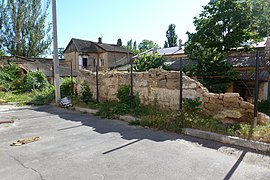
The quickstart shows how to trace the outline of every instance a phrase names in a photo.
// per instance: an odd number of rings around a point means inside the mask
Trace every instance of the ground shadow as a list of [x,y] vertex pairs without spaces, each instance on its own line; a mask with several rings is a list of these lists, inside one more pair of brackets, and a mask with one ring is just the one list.
[[[229,147],[234,148],[240,151],[247,152],[253,152],[265,155],[270,155],[270,153],[261,152],[248,148],[217,142],[215,141],[198,138],[185,135],[162,131],[153,129],[134,126],[130,126],[125,122],[117,120],[105,119],[89,114],[82,113],[70,110],[52,106],[41,106],[33,109],[35,111],[45,112],[50,114],[57,115],[61,118],[70,121],[79,122],[83,125],[79,125],[68,127],[63,127],[57,131],[61,131],[79,127],[82,126],[88,126],[93,128],[97,133],[103,134],[115,132],[120,134],[123,139],[130,140],[135,140],[135,142],[131,142],[131,144],[141,140],[146,139],[151,140],[156,142],[160,142],[169,140],[174,141],[180,139],[199,144],[205,147],[217,150],[222,147]],[[105,154],[110,152],[104,152]],[[113,149],[109,151],[114,151]]]

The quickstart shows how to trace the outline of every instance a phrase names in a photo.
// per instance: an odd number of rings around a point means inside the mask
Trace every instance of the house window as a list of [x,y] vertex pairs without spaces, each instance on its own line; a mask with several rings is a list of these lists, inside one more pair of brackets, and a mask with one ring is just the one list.
[[100,59],[100,65],[101,67],[104,66],[104,59]]
[[87,59],[89,58],[83,58],[82,63],[82,68],[88,69],[87,68]]
[[97,60],[93,59],[93,67],[97,66],[96,65],[96,61]]

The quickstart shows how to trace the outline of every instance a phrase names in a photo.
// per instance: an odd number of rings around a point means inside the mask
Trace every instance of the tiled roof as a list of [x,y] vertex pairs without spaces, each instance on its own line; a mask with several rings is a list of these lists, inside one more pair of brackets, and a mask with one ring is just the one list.
[[82,52],[94,53],[101,52],[103,52],[98,49],[100,48],[107,52],[113,52],[130,53],[130,51],[121,46],[116,45],[112,44],[108,44],[104,43],[99,44],[99,43],[86,40],[84,40],[72,38],[71,42],[72,41],[74,43],[77,50],[77,51]]
[[[20,65],[23,66],[21,67],[28,71],[32,72],[39,71],[43,72],[47,77],[52,77],[53,73],[52,72],[52,66],[51,64],[37,63],[24,63]],[[60,77],[64,77],[71,76],[71,71],[70,67],[64,66],[60,66]],[[73,76],[78,76],[80,72],[73,70],[72,73]]]
[[73,42],[77,50],[77,51],[82,52],[92,52],[94,53],[99,52],[98,47],[93,42],[79,39],[72,38],[71,42]]

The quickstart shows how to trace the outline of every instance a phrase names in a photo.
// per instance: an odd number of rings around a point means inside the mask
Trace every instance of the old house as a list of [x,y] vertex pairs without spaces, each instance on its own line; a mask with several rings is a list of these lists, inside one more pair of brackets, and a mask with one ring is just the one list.
[[[28,58],[20,56],[1,56],[0,59],[0,66],[2,66],[7,63],[10,62],[14,63],[19,65],[21,71],[25,74],[29,72],[32,72],[39,71],[44,73],[49,81],[49,82],[53,84],[54,72],[53,67],[54,63],[52,58]],[[73,77],[77,77],[79,74],[79,72],[73,69],[72,71],[70,64],[65,62],[64,59],[60,59],[59,67],[60,77],[68,77],[72,76]]]
[[[256,50],[259,54],[259,74],[258,78],[259,82],[259,101],[265,100],[269,99],[270,95],[270,67],[270,38],[268,38],[267,41],[264,41],[256,45],[254,50],[250,51],[238,50],[231,52],[227,58],[228,62],[232,64],[233,68],[239,72],[237,78],[231,85],[228,89],[227,92],[239,93],[242,98],[247,101],[253,102],[254,98],[255,88],[255,79],[256,57]],[[183,56],[183,67],[190,65],[198,63],[196,60],[188,60],[187,56]],[[179,58],[177,59],[170,64],[169,69],[171,70],[175,70],[179,71]]]
[[65,61],[72,63],[73,69],[78,70],[86,69],[87,70],[94,70],[98,66],[100,70],[112,69],[125,64],[129,63],[132,55],[130,51],[124,48],[122,45],[121,39],[118,39],[117,44],[111,44],[103,43],[101,38],[98,39],[98,42],[91,41],[72,38],[71,40],[65,49],[64,52]]
[[256,70],[255,72],[256,64],[256,51],[258,52],[259,58],[259,70],[258,74],[259,86],[259,99],[260,101],[269,99],[270,93],[270,85],[269,80],[270,82],[269,67],[269,56],[267,54],[269,47],[270,40],[268,37],[267,41],[259,44],[255,48],[255,50],[246,52],[247,51],[236,51],[231,53],[228,57],[228,61],[232,64],[233,68],[239,71],[239,76],[238,74],[237,80],[234,81],[232,85],[228,90],[230,92],[235,92],[239,93],[241,97],[243,97],[245,101],[253,102],[255,90],[255,78]]

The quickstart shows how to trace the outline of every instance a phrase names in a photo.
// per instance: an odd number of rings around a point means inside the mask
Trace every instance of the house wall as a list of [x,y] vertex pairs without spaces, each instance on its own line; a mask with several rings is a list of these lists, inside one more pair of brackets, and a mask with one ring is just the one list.
[[[125,53],[109,52],[105,52],[100,54],[100,61],[99,59],[100,70],[105,70],[109,68],[115,67],[126,64],[129,62],[127,58],[127,54]],[[86,69],[92,70],[96,69],[93,66],[93,60],[94,58],[97,64],[97,56],[99,56],[95,53],[85,53],[73,52],[69,52],[71,53],[66,53],[64,54],[66,62],[67,61],[72,61],[73,63],[73,69],[79,70],[80,68],[79,62],[81,61],[82,57],[87,57],[88,59],[88,68]],[[101,59],[105,60],[104,61],[104,66],[101,66]],[[130,57],[131,59],[131,54]]]
[[[238,93],[231,93],[219,94],[209,93],[207,89],[200,84],[199,82],[192,79],[187,76],[183,75],[183,98],[192,98],[190,99],[199,98],[202,102],[202,109],[207,113],[216,117],[225,120],[223,121],[251,122],[253,118],[253,104],[246,102],[240,97]],[[167,108],[175,110],[178,110],[179,106],[179,72],[173,71],[163,71],[159,69],[152,69],[148,72],[134,73],[134,89],[135,93],[138,93],[141,101],[144,105],[153,104],[156,100],[161,108]],[[112,100],[117,100],[116,95],[117,91],[120,86],[125,84],[130,85],[130,74],[126,72],[107,72],[99,74],[99,98],[101,101]],[[82,76],[77,78],[78,85],[85,80],[88,83],[94,96],[96,95],[96,78],[94,73],[86,73]],[[268,117],[260,112],[257,120],[261,123],[268,121]]]
[[[128,63],[129,61],[127,57],[128,56],[127,53],[112,52],[108,52],[107,55],[107,59],[108,57],[107,62],[108,62],[107,66],[108,68],[117,67],[121,65],[124,65]],[[132,54],[131,56],[131,53],[129,58],[131,58]]]
[[65,53],[64,55],[66,63],[67,62],[72,62],[73,69],[75,70],[79,70],[78,57],[78,53],[76,52],[72,52],[68,53]]

